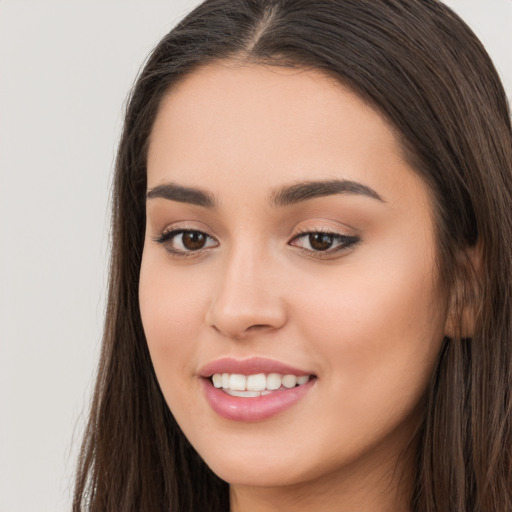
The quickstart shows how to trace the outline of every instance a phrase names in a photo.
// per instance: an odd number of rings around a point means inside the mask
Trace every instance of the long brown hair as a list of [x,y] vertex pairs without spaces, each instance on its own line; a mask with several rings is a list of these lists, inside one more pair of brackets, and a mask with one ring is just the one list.
[[[444,340],[434,375],[425,397],[424,417],[417,433],[417,467],[411,510],[418,512],[512,512],[512,134],[507,99],[491,60],[474,34],[459,17],[437,0],[206,0],[185,18],[156,47],[139,76],[130,97],[117,159],[113,196],[113,239],[107,314],[97,382],[78,467],[73,511],[177,511],[226,512],[229,508],[228,485],[213,474],[186,440],[165,403],[153,370],[142,327],[138,301],[138,284],[145,226],[146,156],[149,135],[162,97],[177,82],[198,67],[220,58],[321,70],[348,86],[389,120],[401,142],[407,160],[429,187],[435,211],[440,271],[459,311],[460,334]],[[470,304],[473,317],[472,338],[463,337],[463,317]],[[466,255],[468,247],[479,251],[479,268],[472,272]]]

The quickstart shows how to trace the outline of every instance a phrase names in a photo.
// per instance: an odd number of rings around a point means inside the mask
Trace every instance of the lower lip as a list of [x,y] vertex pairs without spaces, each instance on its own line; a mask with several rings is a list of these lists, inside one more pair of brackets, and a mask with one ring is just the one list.
[[291,407],[299,401],[309,392],[316,381],[316,378],[312,378],[305,384],[288,389],[276,391],[267,395],[249,398],[232,396],[219,389],[214,387],[210,379],[203,378],[203,387],[207,401],[211,407],[217,414],[226,419],[236,421],[249,422],[260,421],[278,415]]

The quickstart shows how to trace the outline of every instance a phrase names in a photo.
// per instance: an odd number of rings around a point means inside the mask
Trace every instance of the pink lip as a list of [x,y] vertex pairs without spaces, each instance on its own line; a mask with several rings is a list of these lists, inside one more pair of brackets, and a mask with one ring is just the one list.
[[232,358],[223,358],[209,363],[200,369],[198,373],[202,377],[208,378],[212,375],[218,373],[235,373],[245,375],[251,375],[261,373],[278,373],[284,375],[289,374],[298,376],[311,375],[314,373],[291,367],[278,361],[259,357],[254,357],[249,359],[239,360]]
[[253,358],[245,360],[237,360],[229,358],[223,358],[208,364],[198,372],[202,378],[203,390],[210,406],[217,414],[228,420],[250,422],[260,421],[284,412],[298,402],[310,391],[317,381],[315,377],[311,378],[307,383],[290,389],[282,388],[270,394],[251,398],[231,396],[221,390],[214,387],[209,377],[216,373],[236,373],[246,375],[261,373],[271,373],[290,374],[298,376],[305,375],[311,375],[311,372],[300,370],[277,361],[261,358]]

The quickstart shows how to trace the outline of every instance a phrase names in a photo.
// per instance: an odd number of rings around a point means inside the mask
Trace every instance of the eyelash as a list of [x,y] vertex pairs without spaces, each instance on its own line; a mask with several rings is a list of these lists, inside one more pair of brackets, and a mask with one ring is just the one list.
[[190,228],[178,228],[165,231],[155,238],[154,241],[164,246],[167,251],[173,256],[180,258],[196,257],[203,252],[204,248],[199,249],[195,251],[188,251],[178,250],[172,247],[170,242],[172,242],[174,238],[187,233],[193,233],[203,235],[209,240],[215,240],[213,237],[202,231]]
[[[308,255],[315,258],[322,259],[347,250],[354,246],[360,241],[360,237],[339,234],[323,228],[311,230],[302,230],[290,240],[289,244],[297,248]],[[198,257],[208,247],[204,247],[197,250],[190,250],[186,251],[173,248],[170,243],[178,236],[188,233],[198,234],[206,237],[207,241],[215,239],[206,233],[196,229],[181,228],[165,231],[152,240],[159,244],[164,245],[166,250],[173,256],[180,258]],[[297,246],[291,243],[305,237],[318,234],[326,235],[333,238],[332,244],[337,244],[334,249],[330,248],[323,250],[315,250]]]
[[299,229],[298,234],[293,237],[289,244],[297,240],[318,234],[332,237],[333,241],[332,244],[337,244],[334,249],[330,248],[323,251],[298,247],[299,250],[313,257],[322,259],[348,250],[359,242],[360,238],[356,236],[345,235],[331,231],[325,228],[318,228],[316,229]]

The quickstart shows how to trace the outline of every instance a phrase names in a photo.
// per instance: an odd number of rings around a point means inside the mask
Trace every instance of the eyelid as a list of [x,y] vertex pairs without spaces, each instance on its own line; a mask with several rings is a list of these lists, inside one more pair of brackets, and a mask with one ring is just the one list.
[[318,225],[302,226],[298,227],[291,239],[299,238],[298,237],[310,234],[319,233],[350,238],[360,238],[360,235],[358,235],[357,231],[352,228],[350,229],[344,229],[340,227],[335,227],[327,226],[324,224],[320,225],[316,224]]
[[[295,247],[307,255],[317,259],[333,257],[347,251],[361,241],[361,236],[348,234],[340,229],[330,227],[323,225],[314,225],[310,227],[299,227],[288,243],[289,246]],[[189,257],[198,257],[204,254],[208,250],[219,246],[220,244],[217,238],[204,229],[198,228],[198,226],[186,223],[182,224],[179,223],[168,226],[156,236],[152,237],[153,241],[163,246],[167,252],[173,256],[184,258]],[[171,244],[175,237],[188,232],[200,233],[205,236],[207,240],[206,245],[197,249],[178,249],[172,246]],[[334,247],[323,250],[311,248],[303,247],[294,242],[308,236],[319,233],[328,235],[334,238]],[[214,244],[208,244],[214,240]]]
[[180,234],[191,232],[198,233],[204,235],[210,239],[216,240],[216,238],[201,230],[197,229],[181,228],[177,228],[167,229],[163,231],[157,236],[153,237],[153,241],[159,243],[163,243],[168,240]]
[[[205,230],[189,224],[179,224],[177,225],[172,225],[167,227],[156,236],[152,237],[153,241],[163,246],[170,255],[180,258],[194,257],[198,257],[204,254],[205,250],[217,247],[219,243],[216,237],[210,234]],[[215,241],[215,246],[210,245],[195,250],[185,250],[173,248],[171,244],[175,237],[188,232],[199,233],[205,236],[209,240]]]
[[[352,248],[361,241],[361,237],[357,235],[352,235],[341,232],[338,230],[324,226],[315,226],[317,227],[305,228],[299,228],[288,244],[296,247],[310,257],[320,259],[333,258]],[[307,236],[313,235],[318,233],[332,236],[335,239],[341,240],[342,242],[334,247],[324,250],[307,249],[307,248],[296,245],[291,243]]]

